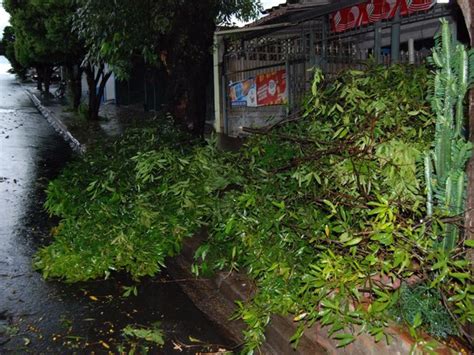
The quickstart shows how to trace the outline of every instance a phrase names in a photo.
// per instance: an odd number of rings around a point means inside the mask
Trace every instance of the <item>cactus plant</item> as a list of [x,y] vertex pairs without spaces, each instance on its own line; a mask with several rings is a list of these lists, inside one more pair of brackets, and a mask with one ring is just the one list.
[[[472,50],[468,51],[452,37],[448,23],[444,18],[441,22],[441,29],[436,38],[436,43],[431,60],[435,67],[434,90],[431,96],[432,109],[436,116],[436,126],[434,146],[425,158],[425,172],[427,188],[427,214],[431,217],[434,210],[444,215],[453,216],[460,216],[464,211],[466,179],[465,167],[471,155],[472,145],[466,138],[463,130],[465,115],[464,101],[469,87],[473,80],[473,73],[469,74],[469,68],[474,65],[474,54]],[[459,234],[459,229],[454,225],[448,225],[445,230],[441,245],[447,252],[455,247]]]

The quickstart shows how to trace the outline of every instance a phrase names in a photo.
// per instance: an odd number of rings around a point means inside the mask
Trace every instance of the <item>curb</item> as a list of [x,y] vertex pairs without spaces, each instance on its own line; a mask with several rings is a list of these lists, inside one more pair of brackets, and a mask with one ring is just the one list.
[[71,133],[68,129],[54,113],[46,108],[36,94],[35,94],[28,89],[23,86],[23,89],[27,95],[39,111],[50,124],[63,138],[69,144],[73,151],[77,153],[83,155],[86,151],[86,147],[79,142]]
[[[241,319],[233,319],[237,308],[235,301],[246,302],[253,296],[255,289],[253,284],[244,274],[220,272],[210,279],[197,278],[192,274],[191,269],[194,259],[194,251],[202,240],[199,236],[185,241],[181,254],[167,261],[168,266],[167,270],[174,279],[189,280],[179,285],[197,307],[211,319],[214,323],[218,324],[225,334],[237,344],[243,344],[243,332],[247,327]],[[256,353],[267,355],[283,354],[287,355],[304,355],[327,354],[328,350],[317,341],[305,335],[300,341],[297,349],[293,348],[289,340],[296,330],[296,326],[290,318],[273,315],[265,331],[265,342]]]
[[[194,252],[202,240],[199,236],[187,240],[184,244],[180,255],[167,259],[167,272],[176,280],[186,280],[186,282],[179,283],[179,285],[196,306],[199,309],[213,322],[219,326],[223,334],[230,339],[236,344],[243,344],[243,332],[246,328],[245,323],[240,319],[233,319],[232,317],[237,310],[235,301],[240,300],[244,301],[252,292],[252,285],[247,283],[236,274],[219,274],[215,277],[207,278],[197,278],[192,274],[191,269],[193,261]],[[276,342],[267,340],[260,349],[259,354],[282,354],[282,349],[274,346]],[[287,354],[298,354],[288,347],[284,353]]]

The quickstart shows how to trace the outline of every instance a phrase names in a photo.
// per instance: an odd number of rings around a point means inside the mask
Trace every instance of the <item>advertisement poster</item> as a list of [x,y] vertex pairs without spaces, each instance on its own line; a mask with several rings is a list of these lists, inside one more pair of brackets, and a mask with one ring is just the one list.
[[232,107],[257,107],[257,93],[255,79],[250,77],[249,79],[237,82],[231,82],[229,85],[229,93]]
[[380,21],[393,18],[399,8],[400,12],[400,15],[403,16],[421,11],[426,11],[436,4],[436,0],[370,0],[365,3],[342,9],[331,14],[330,18],[331,28],[333,32],[341,32]]
[[258,75],[256,79],[257,95],[257,106],[281,105],[287,103],[287,95],[286,74],[285,69],[269,73]]

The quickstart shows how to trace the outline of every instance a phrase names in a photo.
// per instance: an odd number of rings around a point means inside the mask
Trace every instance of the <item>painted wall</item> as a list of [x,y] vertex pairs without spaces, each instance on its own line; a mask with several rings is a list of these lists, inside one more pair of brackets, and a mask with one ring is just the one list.
[[104,92],[104,101],[107,102],[114,102],[115,104],[116,96],[116,81],[115,74],[112,74],[108,81],[107,82]]
[[[103,102],[111,102],[115,103],[116,97],[116,81],[115,76],[113,73],[107,82],[104,92],[104,95]],[[82,78],[82,92],[83,100],[87,100],[88,95],[89,91],[88,87],[87,80],[85,73],[83,73]],[[108,69],[107,65],[105,69]]]

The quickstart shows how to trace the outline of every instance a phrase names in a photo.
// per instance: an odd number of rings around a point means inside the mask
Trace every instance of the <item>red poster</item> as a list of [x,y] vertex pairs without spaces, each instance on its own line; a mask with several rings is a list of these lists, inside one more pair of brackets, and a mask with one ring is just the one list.
[[398,9],[400,9],[400,15],[403,16],[416,12],[429,10],[436,2],[436,0],[370,0],[365,3],[342,9],[331,14],[330,18],[331,28],[333,32],[341,32],[361,26],[380,21],[393,18],[395,15]]
[[256,79],[257,93],[257,106],[279,105],[287,103],[286,70],[280,70],[274,72],[258,75]]

